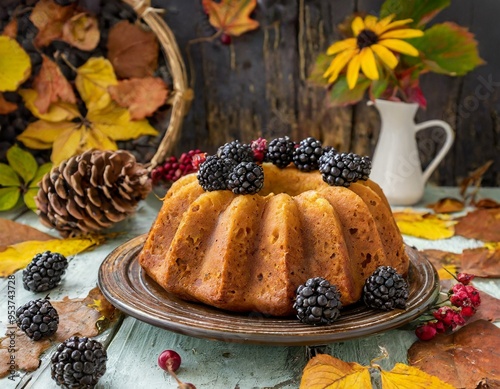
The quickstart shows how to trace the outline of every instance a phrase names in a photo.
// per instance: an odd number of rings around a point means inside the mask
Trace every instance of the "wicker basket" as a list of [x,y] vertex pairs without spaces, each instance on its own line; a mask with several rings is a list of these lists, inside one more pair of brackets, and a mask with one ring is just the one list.
[[168,126],[164,135],[157,148],[157,150],[150,162],[150,170],[164,161],[167,155],[171,154],[173,149],[179,138],[184,117],[189,109],[193,96],[193,91],[188,86],[186,68],[174,35],[160,14],[161,10],[150,7],[150,0],[123,0],[123,2],[131,6],[137,14],[139,18],[143,20],[156,35],[164,52],[169,69],[173,79],[172,106],[172,110]]

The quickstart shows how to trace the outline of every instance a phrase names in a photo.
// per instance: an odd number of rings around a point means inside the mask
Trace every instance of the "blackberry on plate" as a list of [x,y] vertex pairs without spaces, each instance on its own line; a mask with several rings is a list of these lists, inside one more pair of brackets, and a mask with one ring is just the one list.
[[280,168],[286,168],[293,159],[293,155],[295,148],[296,144],[287,136],[280,138],[276,138],[271,141],[268,146],[267,156],[267,160],[275,165]]
[[227,183],[227,189],[232,190],[236,194],[252,194],[256,193],[262,189],[264,182],[264,173],[262,167],[253,162],[242,162],[235,167],[229,175]]
[[403,277],[392,267],[388,266],[380,266],[367,279],[363,288],[363,300],[366,305],[371,308],[379,309],[388,311],[397,308],[406,309],[406,302],[409,296],[409,289],[407,284]]
[[55,352],[51,357],[51,375],[58,385],[67,388],[93,388],[104,374],[106,370],[107,355],[103,346],[100,342],[84,337],[74,336],[59,344]]
[[230,159],[237,163],[244,162],[252,162],[254,159],[254,154],[252,149],[250,145],[240,143],[238,140],[234,140],[234,141],[227,143],[220,147],[217,151],[217,157],[224,159]]
[[30,338],[36,341],[53,335],[57,330],[59,322],[59,316],[56,310],[47,298],[30,301],[17,309],[16,316],[17,326]]
[[65,273],[68,266],[68,261],[64,255],[57,253],[53,253],[50,251],[45,251],[34,256],[32,260],[23,271],[22,275],[24,288],[33,292],[42,292],[55,288],[61,281],[62,277]]
[[333,151],[329,151],[320,158],[320,164],[319,169],[322,175],[323,180],[330,185],[334,186],[343,186],[347,187],[352,183],[357,181],[360,179],[367,179],[371,168],[371,162],[367,156],[362,158],[358,155],[353,153],[337,153]]
[[308,137],[300,142],[298,147],[294,149],[293,157],[293,161],[296,166],[299,170],[307,172],[319,169],[319,159],[323,153],[323,149],[320,141],[312,137]]
[[203,189],[207,191],[223,190],[227,189],[227,180],[229,174],[235,165],[234,161],[230,159],[223,159],[216,156],[209,156],[200,166],[197,176],[199,182]]
[[307,280],[305,284],[298,286],[295,302],[293,307],[297,312],[297,318],[302,322],[308,324],[320,325],[331,324],[339,317],[342,306],[340,299],[340,293],[335,285],[331,285],[328,281],[320,277],[316,277]]

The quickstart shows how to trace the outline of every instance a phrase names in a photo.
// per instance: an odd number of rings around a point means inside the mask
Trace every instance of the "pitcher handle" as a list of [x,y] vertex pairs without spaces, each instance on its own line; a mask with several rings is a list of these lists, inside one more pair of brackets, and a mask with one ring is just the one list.
[[453,143],[455,135],[454,132],[449,124],[441,120],[431,120],[424,122],[420,123],[415,126],[415,133],[423,129],[430,127],[440,127],[444,130],[446,135],[446,139],[443,145],[438,153],[435,157],[429,164],[426,168],[422,175],[423,181],[425,183],[441,161],[445,156],[451,147]]

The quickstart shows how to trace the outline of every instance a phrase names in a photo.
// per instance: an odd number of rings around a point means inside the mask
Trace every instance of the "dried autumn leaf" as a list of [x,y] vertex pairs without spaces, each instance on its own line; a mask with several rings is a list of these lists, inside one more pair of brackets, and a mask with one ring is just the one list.
[[13,39],[16,39],[18,30],[18,23],[17,18],[12,18],[5,26],[3,30],[1,35],[9,37]]
[[500,329],[490,322],[483,320],[479,320],[468,324],[459,330],[448,335],[442,334],[429,341],[418,341],[411,346],[408,352],[409,364],[439,378],[453,386],[459,388],[476,389],[480,381],[486,382],[491,386],[481,386],[491,388],[500,387],[500,341]]
[[[483,176],[492,164],[493,164],[494,160],[490,160],[483,165],[476,169],[472,172],[465,178],[461,181],[460,186],[460,194],[464,199],[469,198],[474,202],[475,197],[480,187]],[[470,186],[476,187],[471,191],[473,192],[466,194]]]
[[301,389],[322,389],[327,388],[331,389],[352,388],[371,388],[371,380],[368,368],[353,362],[348,363],[326,354],[319,354],[310,360],[305,367],[302,376],[300,386]]
[[475,207],[480,208],[500,208],[500,203],[492,199],[486,198],[484,199],[482,199],[475,203]]
[[454,389],[453,386],[444,382],[437,377],[426,373],[420,369],[400,363],[396,363],[394,367],[390,372],[381,370],[381,380],[383,389]]
[[159,44],[156,36],[152,31],[147,31],[140,25],[131,23],[127,21],[122,21],[117,23],[110,29],[107,46],[108,50],[107,57],[111,62],[116,74],[120,78],[131,78],[135,77],[140,78],[154,75],[157,65],[159,50]]
[[161,78],[146,77],[144,78],[134,78],[127,80],[120,81],[117,86],[110,86],[108,89],[111,96],[117,103],[120,106],[128,109],[132,120],[138,120],[143,119],[153,114],[160,106],[164,104],[168,94],[167,86]]
[[238,36],[248,31],[258,28],[259,22],[249,17],[257,5],[257,0],[221,0],[219,3],[212,0],[202,0],[202,5],[205,11],[208,15],[210,24],[217,29],[228,35]]
[[494,297],[483,291],[480,292],[481,300],[481,304],[478,308],[475,314],[470,318],[469,317],[468,323],[474,321],[483,319],[491,322],[495,322],[500,320],[500,300]]
[[455,221],[449,219],[446,215],[436,214],[422,213],[411,211],[403,211],[399,212],[393,212],[398,226],[402,234],[409,235],[430,240],[445,239],[454,235],[454,227]]
[[468,238],[480,240],[488,242],[500,241],[500,208],[494,208],[490,209],[477,209],[458,219],[458,223],[455,227],[455,234]]
[[0,36],[0,91],[15,91],[29,76],[31,72],[31,63],[28,55],[15,39],[10,38],[6,36]]
[[29,18],[33,24],[37,27],[38,31],[34,41],[36,47],[43,47],[51,43],[52,41],[61,37],[64,23],[71,18],[74,13],[76,3],[66,6],[61,6],[57,4],[52,0],[40,0],[35,5]]
[[438,271],[439,278],[442,280],[445,279],[451,279],[453,278],[451,274],[455,274],[461,265],[461,254],[438,250],[432,249],[422,250],[421,252],[434,266]]
[[492,249],[485,247],[480,247],[482,248],[468,249],[464,250],[461,257],[461,265],[462,271],[471,274],[473,274],[479,277],[485,277],[496,278],[500,277],[500,248]]
[[33,86],[37,93],[37,97],[33,103],[41,114],[46,114],[48,111],[51,104],[57,102],[64,102],[74,104],[78,103],[71,85],[62,73],[58,65],[46,56],[42,54],[43,61],[39,72],[33,81]]
[[448,198],[443,198],[436,202],[437,203],[430,204],[426,207],[433,209],[437,213],[449,213],[458,212],[464,209],[465,205],[463,201],[453,198],[446,197]]
[[33,258],[39,252],[48,250],[60,253],[66,256],[71,256],[81,252],[94,246],[100,244],[104,241],[104,237],[100,236],[86,236],[84,237],[46,240],[44,241],[32,240],[23,242],[8,246],[4,251],[0,252],[0,277],[5,277],[13,273],[17,270],[25,267]]
[[52,122],[70,121],[80,116],[80,114],[76,105],[68,103],[59,102],[51,104],[51,105],[46,113],[41,113],[36,106],[35,103],[38,97],[38,93],[32,89],[22,89],[18,92],[23,98],[24,103],[34,116],[45,121]]
[[100,33],[97,19],[85,13],[80,13],[75,15],[64,24],[62,31],[62,40],[81,50],[88,51],[94,50],[98,45],[100,38]]
[[18,107],[17,104],[6,101],[1,92],[0,95],[0,115],[6,115],[10,113],[15,111]]
[[14,244],[29,240],[33,240],[44,241],[48,240],[53,239],[53,236],[47,234],[27,225],[19,223],[6,219],[0,218],[0,231],[2,231],[2,234],[0,234],[0,252],[6,249],[10,245],[14,245]]
[[[46,340],[34,341],[29,338],[21,331],[14,326],[9,326],[7,330],[6,337],[1,339],[0,350],[0,378],[9,375],[9,366],[10,354],[8,351],[10,343],[10,331],[15,331],[15,359],[17,370],[33,371],[38,368],[40,363],[39,359],[43,352],[50,348],[52,344],[56,344],[64,341],[70,337],[75,335],[79,336],[92,337],[97,335],[101,332],[97,324],[102,321],[103,311],[92,306],[93,303],[98,302],[106,305],[105,299],[98,288],[93,288],[85,298],[81,298],[71,299],[66,296],[60,301],[50,301],[59,314],[59,324],[57,332]],[[108,323],[119,317],[119,311],[110,308],[105,314],[111,315],[107,317]]]

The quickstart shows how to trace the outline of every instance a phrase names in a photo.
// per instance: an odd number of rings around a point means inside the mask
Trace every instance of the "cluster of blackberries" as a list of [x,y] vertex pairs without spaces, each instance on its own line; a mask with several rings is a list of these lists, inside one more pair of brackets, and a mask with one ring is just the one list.
[[198,173],[198,180],[203,189],[209,191],[228,189],[237,194],[252,194],[256,193],[262,189],[264,181],[264,175],[262,167],[254,161],[254,152],[250,145],[243,144],[236,140],[225,144],[219,148],[216,155],[208,156],[205,161],[201,164]]
[[[293,306],[296,311],[297,318],[305,324],[322,325],[332,324],[340,315],[340,311],[342,307],[341,299],[341,295],[336,286],[323,278],[319,277],[315,277],[308,280],[297,288],[295,301]],[[403,277],[393,268],[388,266],[380,266],[368,278],[365,282],[363,290],[362,299],[367,307],[382,310],[405,309],[409,294],[409,289],[407,284]]]

